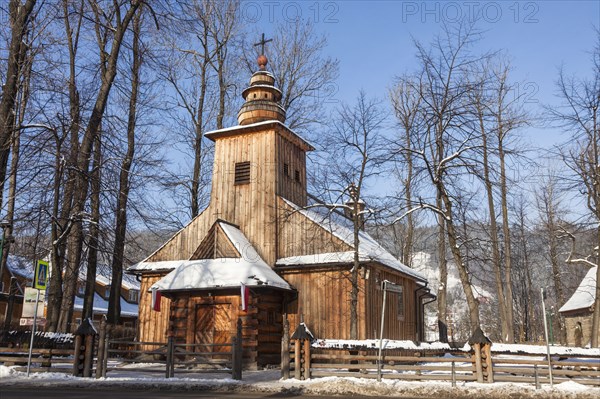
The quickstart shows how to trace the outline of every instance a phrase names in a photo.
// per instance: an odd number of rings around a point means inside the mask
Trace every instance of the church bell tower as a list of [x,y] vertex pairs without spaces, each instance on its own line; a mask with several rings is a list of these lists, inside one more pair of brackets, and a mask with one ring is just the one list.
[[263,259],[273,267],[277,257],[277,197],[280,196],[300,206],[306,205],[306,152],[314,150],[312,146],[285,125],[286,111],[281,105],[282,93],[275,85],[275,78],[266,68],[268,61],[264,53],[264,44],[271,40],[264,40],[264,33],[262,39],[257,45],[262,45],[262,51],[257,60],[259,70],[252,75],[249,86],[241,93],[245,101],[238,114],[238,125],[210,132],[204,135],[215,142],[215,149],[210,206],[210,210],[216,217],[238,225]]

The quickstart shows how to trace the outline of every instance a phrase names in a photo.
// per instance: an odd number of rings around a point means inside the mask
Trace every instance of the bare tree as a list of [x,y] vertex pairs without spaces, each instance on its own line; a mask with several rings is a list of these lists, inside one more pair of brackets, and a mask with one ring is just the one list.
[[415,140],[411,151],[419,160],[434,189],[436,201],[432,204],[427,204],[422,201],[409,211],[426,208],[437,213],[444,227],[450,250],[459,275],[469,310],[470,328],[472,332],[480,326],[479,304],[474,295],[469,271],[459,241],[461,236],[455,218],[454,202],[457,198],[452,189],[462,189],[456,184],[461,171],[469,173],[475,157],[473,153],[478,147],[478,136],[469,126],[469,113],[466,106],[469,102],[468,95],[471,85],[469,79],[473,64],[480,60],[468,54],[467,49],[479,34],[470,26],[462,24],[455,28],[446,28],[441,36],[437,37],[430,50],[416,41],[417,53],[420,69],[418,84],[415,88],[420,94],[423,107],[424,128]]
[[[563,234],[563,228],[561,228],[561,215],[565,214],[560,201],[560,189],[558,185],[558,176],[552,172],[542,180],[540,186],[536,193],[536,198],[537,206],[540,217],[541,229],[547,248],[551,270],[553,286],[558,304],[565,304],[565,299],[564,275],[559,257],[560,250],[559,243],[559,239]],[[564,323],[561,317],[559,334],[562,342],[566,341],[566,333]]]
[[[264,52],[268,56],[270,68],[275,78],[275,84],[282,92],[281,104],[286,111],[286,125],[302,134],[310,134],[310,128],[326,120],[325,104],[333,104],[337,102],[336,95],[338,90],[335,82],[339,73],[339,61],[323,55],[327,45],[326,36],[315,33],[315,28],[312,22],[298,19],[292,22],[282,23],[275,25],[272,45],[268,46]],[[245,56],[245,62],[249,71],[254,72],[256,61],[255,51],[246,51]],[[243,49],[251,49],[254,47],[246,44]]]
[[[78,174],[75,183],[72,214],[80,217],[84,213],[89,185],[88,173],[92,146],[99,132],[111,89],[117,73],[118,61],[124,36],[135,13],[141,5],[141,1],[133,0],[127,6],[118,4],[114,7],[103,9],[101,4],[95,1],[91,3],[100,53],[100,66],[101,84],[98,90],[88,124],[82,138],[77,159]],[[71,229],[68,244],[67,263],[63,283],[63,296],[58,327],[58,331],[68,331],[72,318],[73,304],[81,255],[83,232],[81,220],[77,220]],[[110,43],[110,48],[106,48],[102,43]]]
[[330,163],[335,166],[335,173],[340,197],[347,195],[350,199],[345,203],[334,206],[344,209],[348,215],[352,217],[354,254],[353,265],[350,272],[350,282],[351,286],[350,299],[350,339],[358,339],[358,313],[359,277],[360,263],[359,258],[360,232],[363,228],[366,216],[370,211],[365,208],[365,204],[362,200],[364,190],[368,180],[378,173],[381,150],[381,131],[386,120],[386,113],[382,110],[380,101],[368,99],[365,93],[361,91],[354,106],[343,105],[339,108],[333,120],[331,133],[327,139],[331,145],[324,144],[332,150],[331,155],[335,162]]
[[203,134],[212,128],[220,129],[231,110],[228,99],[232,97],[237,77],[235,60],[238,55],[237,41],[241,32],[238,18],[239,0],[222,1],[218,0],[203,1],[195,0],[188,3],[181,3],[180,13],[172,22],[172,28],[162,38],[168,55],[162,63],[160,73],[174,91],[173,97],[168,100],[173,118],[182,134],[186,153],[190,148],[192,155],[191,177],[185,170],[180,176],[171,177],[177,187],[184,187],[189,194],[189,204],[184,205],[189,208],[191,217],[195,217],[200,211],[203,204],[203,194],[206,190],[205,178],[210,167],[207,163],[207,151]]
[[133,34],[132,43],[131,90],[127,122],[127,149],[122,161],[119,176],[119,186],[115,211],[115,232],[111,271],[111,288],[109,300],[107,322],[112,325],[119,323],[121,310],[121,287],[123,270],[125,242],[127,226],[127,211],[130,187],[130,173],[135,153],[138,97],[140,82],[140,72],[143,60],[143,52],[140,39],[142,8],[134,16],[132,28]]
[[[560,71],[557,84],[562,105],[549,110],[554,119],[562,126],[569,129],[572,135],[572,143],[563,154],[563,159],[572,172],[576,179],[576,186],[583,196],[590,214],[596,221],[600,221],[600,171],[597,167],[600,163],[600,125],[598,121],[600,110],[600,39],[592,53],[592,74],[590,79],[581,79],[567,76],[563,68]],[[596,286],[594,310],[592,320],[592,347],[599,347],[600,341],[600,266],[596,276]],[[593,262],[583,258],[575,259],[569,256],[567,263],[600,264],[600,258]],[[600,223],[597,229],[597,238],[600,246]],[[600,257],[600,251],[596,256]],[[600,33],[597,29],[596,34]]]
[[27,0],[24,5],[20,0],[10,0],[9,7],[9,12],[11,28],[11,37],[8,50],[8,55],[6,76],[6,80],[3,84],[2,91],[0,98],[0,206],[2,203],[2,197],[4,190],[4,184],[7,171],[11,140],[14,130],[17,100],[17,94],[19,90],[19,79],[20,73],[25,63],[25,59],[27,55],[27,43],[23,40],[27,35],[31,22],[31,16],[37,0]]

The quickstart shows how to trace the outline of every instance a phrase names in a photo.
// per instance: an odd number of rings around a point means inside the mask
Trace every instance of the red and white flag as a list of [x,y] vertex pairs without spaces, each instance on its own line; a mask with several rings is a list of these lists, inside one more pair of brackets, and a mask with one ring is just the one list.
[[161,311],[160,307],[161,301],[161,295],[160,291],[157,290],[159,289],[153,289],[151,290],[152,296],[151,302],[152,308],[152,310],[159,312]]
[[249,289],[244,283],[240,283],[241,285],[241,305],[242,311],[246,311],[248,307],[249,299]]

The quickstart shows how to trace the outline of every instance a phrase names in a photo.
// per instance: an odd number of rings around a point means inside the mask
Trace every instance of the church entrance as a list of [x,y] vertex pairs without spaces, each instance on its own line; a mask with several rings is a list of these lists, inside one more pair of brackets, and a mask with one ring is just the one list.
[[231,346],[223,346],[223,344],[231,344],[234,327],[231,317],[232,305],[229,303],[218,303],[216,304],[197,304],[195,309],[194,340],[194,344],[204,344],[207,346],[200,346],[196,348],[196,352],[231,352]]

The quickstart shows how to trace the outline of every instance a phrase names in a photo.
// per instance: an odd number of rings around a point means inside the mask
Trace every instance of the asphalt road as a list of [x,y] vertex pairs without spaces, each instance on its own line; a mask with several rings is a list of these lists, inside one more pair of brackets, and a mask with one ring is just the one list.
[[[276,398],[321,399],[333,398],[338,399],[343,398],[340,396],[310,396],[291,393],[255,393],[196,391],[143,390],[123,390],[101,389],[63,389],[65,388],[56,389],[45,387],[42,389],[35,389],[27,388],[23,389],[11,388],[7,389],[0,387],[0,399],[93,399],[97,398],[106,399],[161,399],[202,398],[250,399],[259,398]],[[352,399],[368,399],[373,397],[357,396],[352,396]]]

